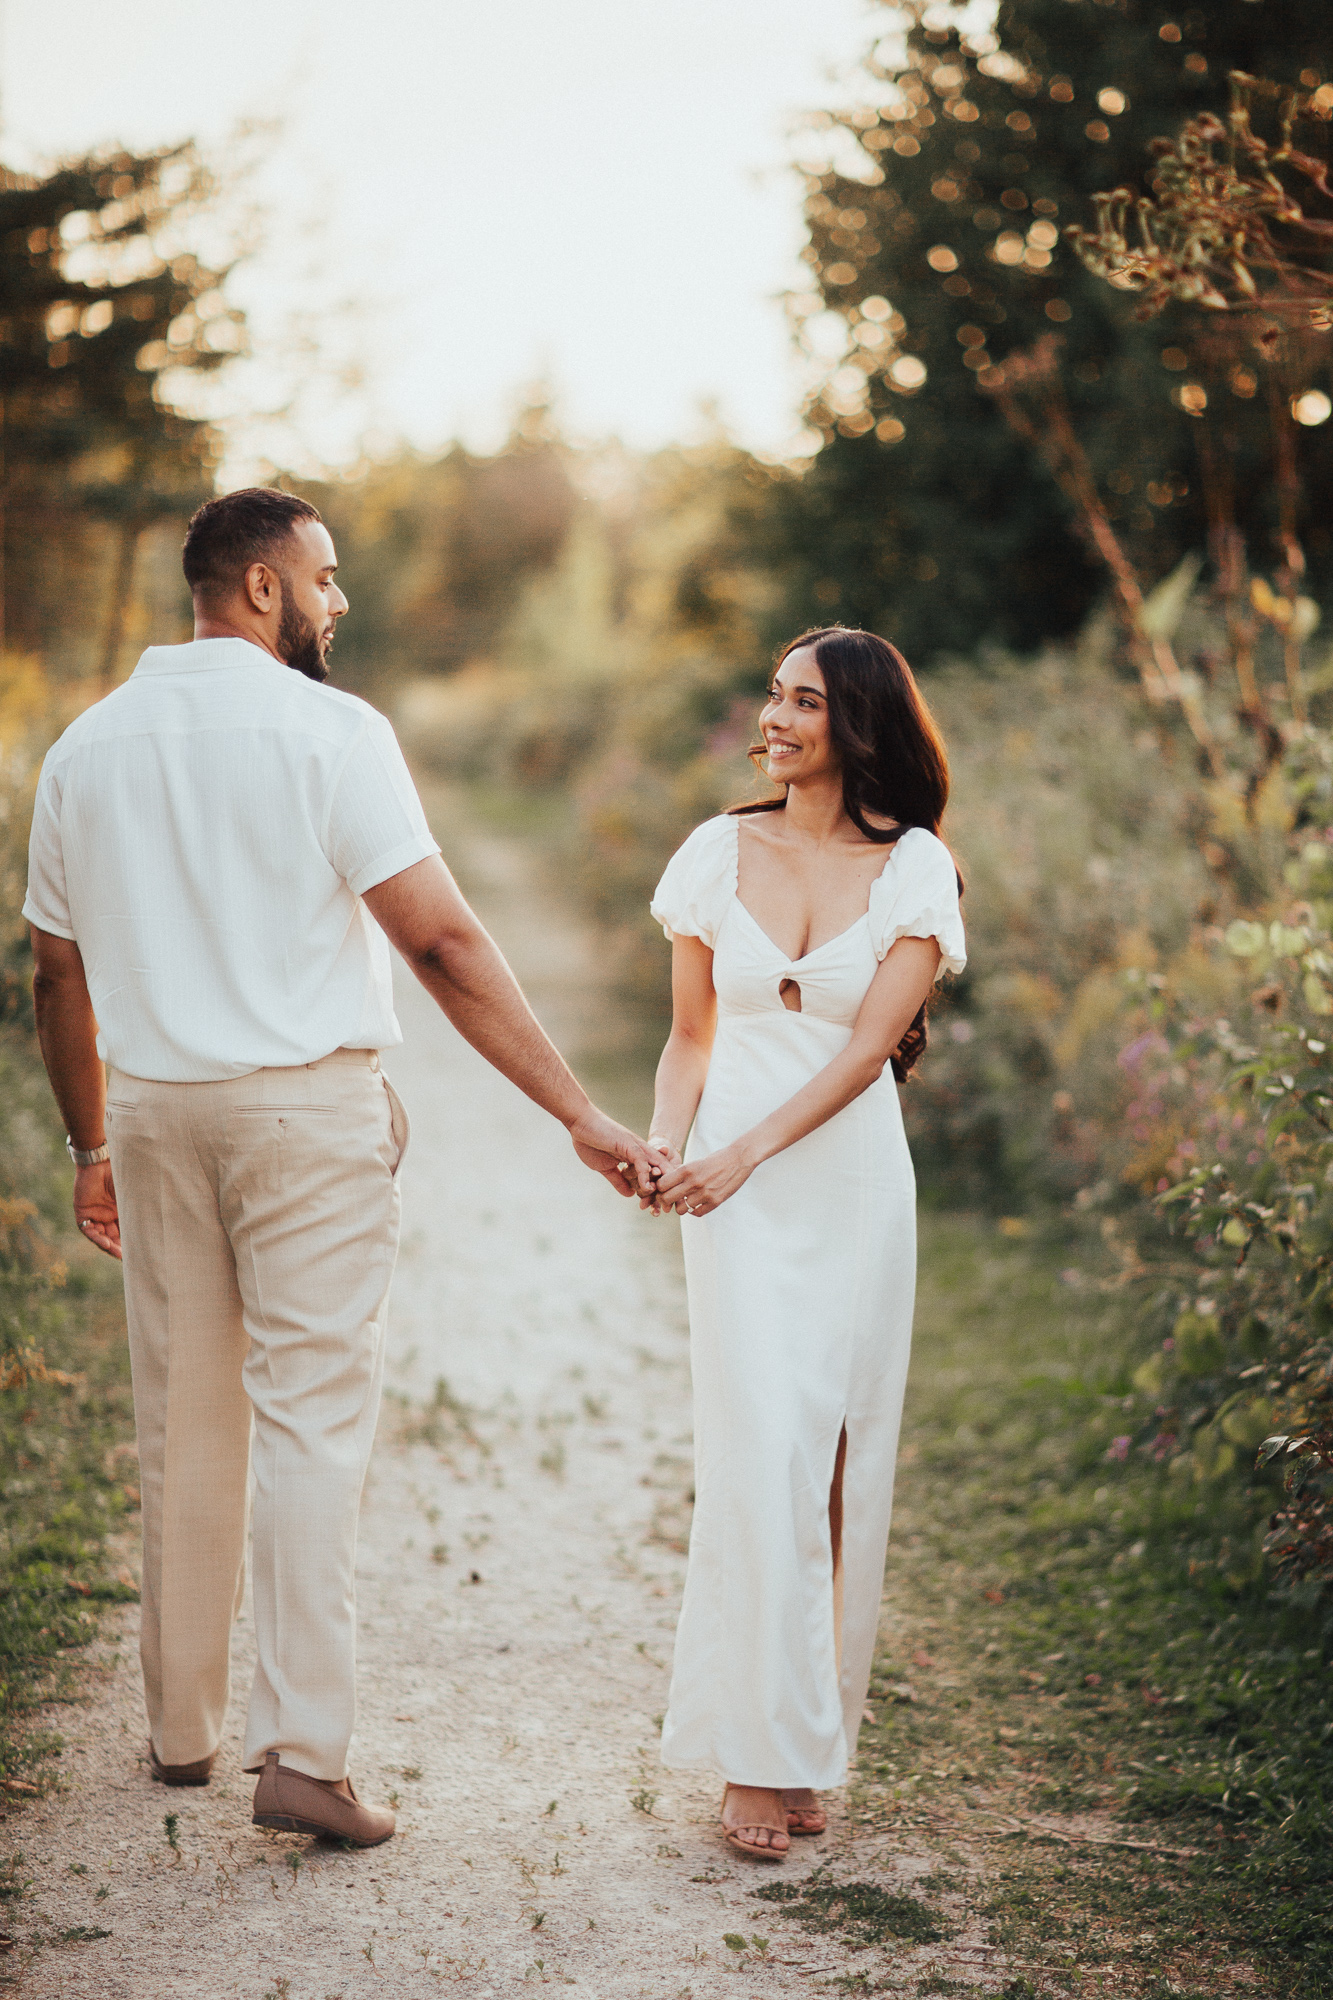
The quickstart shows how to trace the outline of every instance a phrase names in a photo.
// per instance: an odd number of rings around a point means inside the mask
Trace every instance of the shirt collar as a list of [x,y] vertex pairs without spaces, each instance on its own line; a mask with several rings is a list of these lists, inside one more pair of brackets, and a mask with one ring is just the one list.
[[150,647],[141,655],[133,674],[177,674],[264,664],[286,672],[292,671],[261,647],[246,639],[237,636],[192,641],[176,645]]

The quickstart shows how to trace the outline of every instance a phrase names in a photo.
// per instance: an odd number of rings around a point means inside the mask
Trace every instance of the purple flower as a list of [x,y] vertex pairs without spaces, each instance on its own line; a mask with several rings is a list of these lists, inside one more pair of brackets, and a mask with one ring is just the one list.
[[1132,1441],[1129,1436],[1118,1436],[1112,1440],[1106,1452],[1105,1456],[1108,1460],[1116,1462],[1123,1462],[1127,1459]]
[[1117,1060],[1120,1066],[1127,1070],[1134,1070],[1149,1052],[1166,1053],[1169,1046],[1159,1030],[1153,1029],[1141,1035],[1120,1051]]

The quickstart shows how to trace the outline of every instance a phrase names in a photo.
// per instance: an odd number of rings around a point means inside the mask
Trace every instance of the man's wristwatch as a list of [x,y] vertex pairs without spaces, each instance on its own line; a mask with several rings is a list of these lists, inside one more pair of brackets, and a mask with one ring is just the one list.
[[76,1148],[67,1134],[65,1143],[69,1156],[76,1167],[84,1168],[109,1161],[109,1148],[105,1142],[93,1149],[87,1150]]

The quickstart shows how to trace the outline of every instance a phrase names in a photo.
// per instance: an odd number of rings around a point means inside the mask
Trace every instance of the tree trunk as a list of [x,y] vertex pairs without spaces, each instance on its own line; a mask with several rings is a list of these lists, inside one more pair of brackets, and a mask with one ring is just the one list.
[[132,595],[134,568],[143,523],[132,517],[127,517],[119,525],[112,588],[99,672],[100,693],[104,695],[114,687],[119,656]]

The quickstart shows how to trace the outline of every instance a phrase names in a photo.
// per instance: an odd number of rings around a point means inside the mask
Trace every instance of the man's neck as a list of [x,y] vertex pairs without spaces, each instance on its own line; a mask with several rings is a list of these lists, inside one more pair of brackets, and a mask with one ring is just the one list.
[[193,636],[196,641],[213,639],[236,638],[259,647],[284,664],[263,628],[244,620],[239,620],[226,615],[196,610]]

